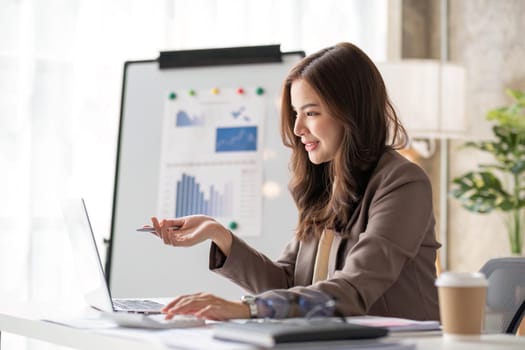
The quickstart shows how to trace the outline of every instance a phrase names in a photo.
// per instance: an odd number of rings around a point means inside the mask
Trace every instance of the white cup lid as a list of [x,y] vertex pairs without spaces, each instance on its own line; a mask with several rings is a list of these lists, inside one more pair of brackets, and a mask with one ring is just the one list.
[[441,287],[488,287],[488,282],[484,274],[479,272],[472,273],[460,272],[442,272],[436,281],[436,286]]

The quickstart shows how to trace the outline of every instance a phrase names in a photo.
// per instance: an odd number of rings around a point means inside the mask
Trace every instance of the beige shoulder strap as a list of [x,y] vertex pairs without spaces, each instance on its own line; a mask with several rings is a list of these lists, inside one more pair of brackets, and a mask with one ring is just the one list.
[[312,283],[315,283],[319,281],[327,279],[328,269],[328,262],[330,251],[334,236],[334,232],[330,229],[325,229],[322,234],[319,241],[317,253],[314,268]]

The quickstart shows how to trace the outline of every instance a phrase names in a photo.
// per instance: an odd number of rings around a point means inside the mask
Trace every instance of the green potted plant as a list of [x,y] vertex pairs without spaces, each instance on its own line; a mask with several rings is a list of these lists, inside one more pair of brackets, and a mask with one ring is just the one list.
[[451,195],[460,201],[462,206],[471,212],[482,213],[487,213],[498,210],[504,213],[506,217],[507,230],[512,254],[521,255],[525,228],[525,113],[525,92],[509,89],[505,92],[515,101],[509,105],[492,110],[487,113],[487,119],[494,122],[493,131],[495,139],[490,141],[472,142],[465,142],[464,147],[475,148],[492,154],[495,160],[494,164],[480,164],[478,171],[472,171],[454,178]]

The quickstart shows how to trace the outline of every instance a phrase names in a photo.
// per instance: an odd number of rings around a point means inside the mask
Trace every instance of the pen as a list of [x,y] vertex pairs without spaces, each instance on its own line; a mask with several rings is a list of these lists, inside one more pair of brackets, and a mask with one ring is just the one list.
[[[139,227],[141,228],[137,228],[136,231],[141,232],[148,232],[152,233],[155,232],[155,228],[153,227]],[[180,229],[181,226],[172,226],[168,228],[170,228],[174,230],[176,230]]]

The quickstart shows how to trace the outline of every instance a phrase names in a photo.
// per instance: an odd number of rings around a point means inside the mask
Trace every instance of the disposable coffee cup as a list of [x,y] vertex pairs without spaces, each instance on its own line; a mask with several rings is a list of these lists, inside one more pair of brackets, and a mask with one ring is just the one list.
[[436,285],[438,289],[440,314],[443,333],[446,338],[453,339],[458,339],[479,338],[483,328],[484,315],[488,282],[485,276],[481,273],[443,272],[436,281]]

